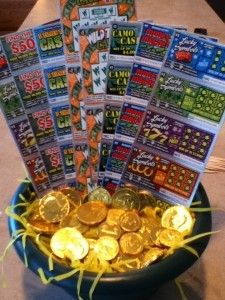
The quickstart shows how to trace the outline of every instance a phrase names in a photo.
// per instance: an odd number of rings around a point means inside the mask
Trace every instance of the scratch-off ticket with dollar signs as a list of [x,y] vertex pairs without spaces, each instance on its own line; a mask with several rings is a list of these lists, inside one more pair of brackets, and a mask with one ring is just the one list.
[[136,21],[136,15],[135,0],[122,0],[124,1],[116,0],[81,0],[74,1],[66,0],[60,0],[61,14],[61,18],[63,25],[63,31],[65,48],[65,54],[76,61],[80,60],[79,59],[79,32],[78,34],[79,27],[85,26],[100,25],[106,25],[113,21]]
[[1,38],[2,45],[4,49],[6,55],[12,72],[14,72],[31,66],[39,63],[39,59],[37,50],[32,30],[30,29],[22,32],[21,32],[10,34]]

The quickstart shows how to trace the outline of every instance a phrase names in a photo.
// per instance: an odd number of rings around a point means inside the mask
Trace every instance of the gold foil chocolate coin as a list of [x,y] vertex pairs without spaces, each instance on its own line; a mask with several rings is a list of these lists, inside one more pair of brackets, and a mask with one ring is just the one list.
[[119,226],[115,224],[111,225],[107,223],[104,223],[100,225],[98,230],[100,231],[98,233],[99,237],[105,236],[109,236],[114,238],[118,240],[120,237],[122,232]]
[[89,229],[89,226],[86,225],[81,223],[78,219],[77,216],[77,211],[75,210],[71,212],[60,222],[60,226],[61,228],[68,227],[72,227],[76,229],[81,233],[83,234],[84,233]]
[[157,248],[152,248],[150,249],[145,253],[143,258],[142,265],[144,267],[146,267],[160,258],[164,255],[164,250]]
[[89,249],[89,245],[87,241],[80,233],[80,232],[73,228],[63,228],[59,230],[52,236],[50,246],[52,250],[55,255],[61,258],[68,258],[72,261],[77,260],[84,258],[87,254]]
[[81,199],[79,192],[76,189],[72,188],[63,188],[65,189],[61,189],[60,192],[61,192],[71,200],[74,205],[79,206],[80,206],[82,202]]
[[123,230],[127,232],[134,232],[140,229],[142,224],[141,218],[139,217],[137,213],[133,212],[125,212],[120,218],[120,225]]
[[143,249],[143,240],[140,234],[135,233],[133,232],[129,232],[131,233],[127,233],[123,234],[119,241],[121,249],[124,254],[133,255],[137,255],[141,253]]
[[194,222],[194,221],[188,209],[183,206],[173,206],[169,208],[163,213],[161,220],[161,225],[166,228],[170,229],[174,229],[178,231],[184,235],[185,236],[191,234],[193,228]]
[[103,188],[98,188],[94,190],[89,194],[88,199],[88,201],[101,201],[107,205],[110,205],[112,200],[111,196],[107,190]]
[[96,242],[94,246],[94,252],[96,252],[97,253],[99,258],[107,261],[111,260],[115,258],[119,252],[119,245],[116,239],[113,238],[108,236],[104,236],[104,237],[99,238]]
[[70,209],[70,205],[68,200],[66,196],[60,192],[58,191],[54,191],[47,194],[43,197],[40,199],[39,208],[39,212],[42,218],[46,221],[52,223],[60,222],[63,219],[68,215]]
[[128,210],[135,209],[139,210],[140,208],[140,198],[139,194],[132,190],[128,188],[122,188],[120,189],[119,189],[113,194],[112,199],[112,206],[115,208],[120,208]]
[[122,209],[109,209],[107,215],[107,217],[106,222],[110,225],[119,224],[119,220],[121,215],[124,214],[124,210]]
[[107,214],[107,209],[104,203],[99,201],[90,201],[92,202],[87,202],[81,205],[77,210],[77,217],[80,222],[87,225],[96,225],[100,223],[106,218]]
[[178,246],[181,241],[183,240],[183,236],[179,231],[171,229],[163,229],[159,234],[159,240],[161,244],[165,246],[170,247]]
[[28,226],[30,226],[35,232],[49,234],[49,235],[53,234],[59,229],[59,225],[54,223],[48,223],[43,220],[42,218],[42,220],[38,219],[40,220],[30,219],[28,216]]
[[159,236],[161,232],[164,228],[162,227],[155,227],[151,229],[150,236],[151,239],[154,244],[159,247],[162,246],[160,242]]

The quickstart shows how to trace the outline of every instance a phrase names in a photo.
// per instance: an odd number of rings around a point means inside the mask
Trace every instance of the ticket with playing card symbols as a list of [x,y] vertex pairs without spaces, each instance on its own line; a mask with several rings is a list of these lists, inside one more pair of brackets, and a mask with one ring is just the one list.
[[79,59],[79,35],[78,31],[80,26],[87,26],[95,24],[98,25],[98,21],[104,24],[108,24],[114,20],[134,21],[137,19],[136,14],[135,0],[125,0],[121,1],[113,0],[100,0],[78,1],[60,0],[61,15],[61,19],[63,24],[63,30],[65,49],[65,55],[75,57],[75,61]]
[[20,96],[15,83],[14,81],[10,81],[6,83],[1,82],[0,87],[0,104],[2,111],[4,114],[8,122],[12,121],[16,118],[21,116],[25,114],[25,113]]
[[46,193],[46,191],[50,189],[50,184],[47,172],[41,156],[38,153],[29,158],[24,161],[29,174],[29,176],[33,184],[33,186],[39,196],[40,196]]
[[109,40],[109,34],[110,26],[96,26],[90,27],[83,28],[79,29],[80,47],[80,51],[82,67],[83,79],[84,96],[86,101],[94,101],[94,99],[103,100],[105,95],[107,68]]
[[135,144],[128,158],[122,177],[122,182],[133,184],[141,188],[146,189],[174,204],[181,204],[185,206],[190,206],[192,200],[198,186],[202,173],[177,161],[176,159],[170,157],[165,154],[161,155],[158,151],[155,151],[150,148]]
[[72,139],[71,141],[67,141],[62,143],[60,143],[59,148],[60,146],[61,155],[64,168],[65,176],[66,180],[70,179],[74,179],[74,183],[75,181],[76,173],[75,173],[74,154],[74,145]]
[[104,110],[103,104],[96,104],[92,104],[86,105],[86,113],[87,133],[87,137],[89,148],[90,161],[91,165],[92,173],[92,178],[97,178],[98,167],[99,161],[99,149],[101,141],[102,134],[103,114],[103,108]]
[[15,81],[22,100],[24,106],[26,110],[28,110],[34,107],[36,107],[43,104],[48,103],[47,91],[46,91],[43,73],[42,72],[42,68],[39,66],[35,66],[37,67],[24,71],[25,70],[20,71],[18,75],[14,76]]
[[69,65],[67,68],[67,75],[68,83],[69,97],[71,109],[71,120],[74,136],[76,136],[80,134],[84,134],[86,130],[86,126],[85,109],[84,99],[82,85],[82,73],[81,66],[79,65]]
[[83,138],[78,141],[75,141],[74,148],[74,157],[76,169],[76,176],[77,188],[82,196],[83,197],[88,194],[89,191],[91,187],[91,170],[89,158],[89,149],[88,145],[87,140]]
[[47,145],[45,149],[41,150],[41,155],[49,177],[50,182],[52,186],[56,186],[62,183],[65,183],[65,177],[64,172],[60,150],[57,144],[53,143],[54,144]]
[[54,65],[50,64],[52,65],[44,68],[44,73],[46,85],[48,96],[49,103],[52,104],[68,100],[68,86],[66,74],[66,66],[63,64],[56,64]]
[[54,127],[54,122],[52,117],[51,112],[48,106],[44,105],[45,106],[40,106],[40,107],[27,114],[29,120],[35,137],[38,145],[39,147],[43,147],[45,145],[53,142],[56,141],[56,137]]
[[56,22],[52,24],[49,24],[40,26],[33,29],[36,42],[38,50],[39,57],[42,64],[50,63],[61,60],[64,60],[64,51],[62,33],[62,29],[61,25],[59,21]]
[[33,33],[34,32],[30,29],[20,32],[13,33],[2,37],[1,38],[2,45],[8,61],[11,71],[15,72],[22,69],[30,67],[39,63],[39,58]]
[[4,53],[3,48],[1,44],[1,40],[0,42],[0,80],[3,80],[8,78],[12,75],[11,74],[8,63],[6,56]]
[[160,68],[166,56],[167,51],[169,47],[175,30],[169,27],[160,26],[149,23],[144,23],[142,29],[140,36],[139,42],[136,51],[135,60],[142,63],[145,63],[150,66]]
[[132,62],[115,61],[111,60],[108,63],[107,68],[106,89],[106,94],[105,96],[107,100],[111,100],[116,101],[114,100],[122,101],[124,100],[124,96],[126,92],[127,87],[131,72],[132,64],[133,66]]
[[142,26],[142,22],[133,23],[123,22],[113,21],[115,22],[111,22],[110,40],[109,53],[109,59],[114,60],[129,61],[133,61],[134,57],[139,39],[140,34]]

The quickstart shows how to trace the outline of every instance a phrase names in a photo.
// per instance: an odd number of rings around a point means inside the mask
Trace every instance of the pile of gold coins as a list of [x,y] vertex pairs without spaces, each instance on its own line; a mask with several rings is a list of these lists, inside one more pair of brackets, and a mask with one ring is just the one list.
[[104,188],[98,188],[90,193],[83,201],[75,189],[67,188],[57,191],[50,192],[40,199],[33,201],[29,206],[25,214],[28,226],[43,237],[54,257],[59,260],[73,267],[79,262],[88,265],[88,271],[98,272],[98,266],[105,263],[109,266],[108,272],[123,272],[146,267],[170,254],[181,245],[184,238],[192,233],[194,222],[194,218],[187,208],[180,206],[171,206],[165,209],[150,204],[155,200],[152,194],[146,191],[140,191],[132,187],[126,187],[117,190],[112,196]]

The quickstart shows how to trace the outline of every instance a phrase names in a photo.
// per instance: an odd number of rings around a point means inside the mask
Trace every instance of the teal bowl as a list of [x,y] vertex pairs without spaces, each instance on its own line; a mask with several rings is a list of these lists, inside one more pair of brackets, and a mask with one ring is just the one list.
[[[178,249],[173,255],[169,256],[163,260],[148,267],[143,269],[117,274],[107,274],[103,275],[98,283],[94,293],[93,300],[120,300],[145,299],[151,295],[165,283],[174,279],[184,272],[194,264],[198,258],[184,249]],[[28,266],[36,275],[39,267],[43,269],[47,277],[56,276],[70,271],[71,269],[58,263],[54,263],[54,270],[49,272],[48,265],[48,258],[42,253],[31,239],[27,239],[26,252],[28,260]],[[199,234],[205,232],[211,231],[211,212],[196,213],[196,221],[193,230],[193,235]],[[32,185],[27,183],[22,183],[18,188],[11,201],[11,206],[20,203],[19,193],[25,197],[29,198],[30,194],[33,190]],[[52,283],[57,285],[76,298],[75,292],[76,280],[79,275],[74,276],[59,282],[53,281]],[[96,275],[95,273],[85,272],[82,282],[81,289],[81,295],[85,300],[88,299],[88,293]],[[202,201],[200,207],[210,207],[209,200],[203,187],[200,183],[193,201]],[[207,246],[210,237],[205,237],[189,244],[201,255]],[[21,224],[9,217],[8,222],[10,236],[17,230],[22,228]],[[24,262],[24,252],[21,239],[20,237],[14,244],[15,249],[22,262]],[[21,214],[23,210],[19,207],[15,209],[16,213]]]

